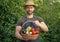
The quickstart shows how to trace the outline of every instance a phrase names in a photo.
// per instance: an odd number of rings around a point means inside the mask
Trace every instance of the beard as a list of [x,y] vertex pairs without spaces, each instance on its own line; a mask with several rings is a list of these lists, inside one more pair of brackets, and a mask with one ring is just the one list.
[[34,12],[31,11],[27,11],[27,14],[30,15]]

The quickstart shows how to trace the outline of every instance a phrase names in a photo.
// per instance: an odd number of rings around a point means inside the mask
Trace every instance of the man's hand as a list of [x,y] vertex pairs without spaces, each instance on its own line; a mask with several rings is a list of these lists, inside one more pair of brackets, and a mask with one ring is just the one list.
[[26,41],[30,39],[24,39],[21,35],[20,38],[21,40],[25,40]]
[[40,25],[39,21],[37,20],[32,22],[35,23],[38,27]]
[[38,20],[32,22],[34,23],[38,26],[41,27],[42,30],[46,32],[48,31],[48,29],[47,25],[43,22],[40,23]]
[[21,36],[20,32],[22,28],[21,26],[16,26],[15,36],[20,39],[23,40],[27,41],[29,39],[25,39]]

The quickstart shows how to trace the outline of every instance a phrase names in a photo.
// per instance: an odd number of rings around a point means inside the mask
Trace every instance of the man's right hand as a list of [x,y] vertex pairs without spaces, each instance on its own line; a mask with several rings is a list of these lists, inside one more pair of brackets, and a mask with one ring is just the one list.
[[26,41],[30,39],[24,39],[21,35],[20,38],[21,40],[25,40]]
[[26,41],[30,39],[25,39],[21,36],[20,32],[22,28],[21,26],[16,26],[15,36],[20,39],[23,40],[25,40]]
[[22,38],[24,37],[20,36],[21,41],[22,40],[26,40]]

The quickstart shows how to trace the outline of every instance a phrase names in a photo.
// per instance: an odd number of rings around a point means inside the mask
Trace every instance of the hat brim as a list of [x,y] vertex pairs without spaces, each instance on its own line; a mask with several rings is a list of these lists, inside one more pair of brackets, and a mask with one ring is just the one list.
[[30,6],[38,7],[37,6],[39,5],[36,4],[32,4],[34,5],[23,5],[23,7]]

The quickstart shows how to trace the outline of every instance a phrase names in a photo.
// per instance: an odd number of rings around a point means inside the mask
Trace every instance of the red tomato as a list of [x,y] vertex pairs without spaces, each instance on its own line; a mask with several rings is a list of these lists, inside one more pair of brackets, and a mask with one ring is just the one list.
[[36,34],[39,34],[39,31],[37,29]]
[[32,34],[35,35],[36,33],[36,31],[32,31]]
[[37,28],[34,30],[38,31],[41,29]]
[[32,27],[31,32],[36,30],[33,28]]

